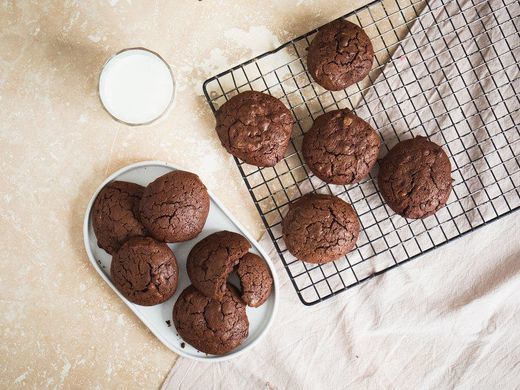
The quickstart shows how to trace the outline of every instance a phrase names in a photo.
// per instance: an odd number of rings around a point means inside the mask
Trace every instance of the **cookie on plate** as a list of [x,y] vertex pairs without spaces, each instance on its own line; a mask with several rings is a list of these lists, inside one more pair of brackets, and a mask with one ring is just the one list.
[[372,66],[374,55],[373,47],[369,38],[362,28],[353,23],[340,19],[329,23],[320,29],[309,46],[307,62],[309,72],[315,81],[327,90],[335,91],[344,89],[364,79],[368,74]]
[[148,185],[144,191],[140,204],[139,210],[140,220],[152,236],[158,240],[166,242],[181,242],[195,238],[202,230],[208,215],[210,204],[209,196],[206,188],[197,175],[181,170],[176,170],[159,177]]
[[173,308],[173,321],[178,334],[188,343],[200,351],[210,354],[221,355],[228,353],[237,347],[248,337],[249,323],[246,313],[246,307],[233,286],[228,284],[221,301],[214,300],[204,295],[193,286],[187,287],[180,295]]
[[366,122],[347,109],[342,109],[328,112],[316,118],[310,130],[305,133],[302,145],[302,153],[308,167],[314,174],[327,183],[346,185],[357,182],[366,177],[377,160],[380,147],[380,138],[374,129]]
[[241,288],[241,298],[249,307],[259,307],[268,299],[272,291],[273,279],[267,264],[262,258],[255,254],[251,253],[246,253],[240,260],[237,271],[240,280]]
[[216,113],[216,131],[222,144],[229,153],[249,164],[261,167],[273,166],[283,158],[288,146],[292,132],[293,120],[290,112],[281,101],[270,95],[255,91],[247,91],[238,94],[222,105]]
[[169,299],[176,291],[178,280],[178,268],[175,255],[165,243],[159,242],[149,237],[133,237],[123,244],[119,250],[113,256],[110,270],[113,283],[120,292],[131,302],[145,306],[150,306],[162,303]]
[[193,247],[188,256],[186,265],[189,278],[194,286],[205,295],[218,301],[222,300],[226,293],[226,288],[227,278],[242,257],[248,252],[251,247],[250,242],[241,235],[237,233],[226,231],[221,231],[212,234],[201,240]]
[[380,163],[378,178],[378,185],[383,197],[393,211],[404,217],[413,219],[422,218],[432,215],[446,204],[452,189],[451,166],[449,158],[441,147],[421,136],[400,142],[390,150]]
[[290,204],[288,212],[282,221],[282,231],[284,240],[288,250],[297,258],[306,262],[323,264],[337,259],[353,249],[359,236],[360,226],[358,218],[351,205],[337,197],[332,195],[317,194],[309,193]]
[[94,202],[92,210],[92,224],[97,240],[98,246],[110,254],[115,253],[124,242],[131,237],[138,236],[144,236],[146,232],[138,217],[138,208],[144,189],[142,186],[132,183],[121,181],[115,181],[105,186],[100,192]]

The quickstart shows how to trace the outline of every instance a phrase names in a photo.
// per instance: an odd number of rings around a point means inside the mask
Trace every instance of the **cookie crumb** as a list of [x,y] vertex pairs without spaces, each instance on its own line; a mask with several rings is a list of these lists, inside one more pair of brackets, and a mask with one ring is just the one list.
[[185,343],[183,342],[180,344],[181,348],[185,348]]
[[169,320],[167,320],[165,321],[168,327],[171,327],[171,321]]

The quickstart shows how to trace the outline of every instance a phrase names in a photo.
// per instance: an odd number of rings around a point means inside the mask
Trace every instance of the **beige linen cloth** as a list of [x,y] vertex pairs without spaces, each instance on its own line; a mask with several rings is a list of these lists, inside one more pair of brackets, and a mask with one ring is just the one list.
[[[520,223],[517,212],[500,220],[322,303],[307,308],[300,302],[268,237],[264,236],[261,242],[275,262],[280,280],[280,304],[278,313],[271,329],[259,345],[237,358],[224,363],[205,363],[179,358],[164,384],[164,389],[309,389],[382,388],[417,389],[462,388],[467,389],[520,388]],[[438,10],[425,16],[448,19],[448,15],[464,15],[470,20],[482,17],[485,10],[474,5],[497,7],[506,4],[509,14],[518,22],[519,4],[508,0],[446,2],[452,6],[445,8],[440,0],[429,2],[429,8]],[[435,39],[436,29],[425,35],[416,34],[418,39],[406,41],[394,56],[394,62],[413,49],[404,45],[422,45]],[[505,35],[518,60],[518,35],[497,29],[497,34]],[[497,23],[503,15],[472,27],[474,35],[478,28],[490,30],[490,23]],[[490,76],[485,67],[472,62],[477,77]],[[427,98],[442,90],[440,86],[443,80],[431,80],[435,84]],[[415,24],[413,30],[428,27],[428,18],[422,18],[423,26]],[[516,73],[508,75],[511,80],[518,80],[518,67],[510,67]],[[485,124],[497,117],[488,115],[480,117]],[[394,90],[389,83],[387,91],[376,91],[381,96]],[[407,91],[410,97],[415,95],[413,82]],[[370,91],[365,100],[370,101],[375,91]],[[481,65],[486,61],[486,52],[480,57]],[[397,101],[403,101],[403,96],[396,96]],[[442,41],[435,44],[452,45]],[[390,76],[385,68],[384,77]],[[509,102],[518,104],[518,99]]]

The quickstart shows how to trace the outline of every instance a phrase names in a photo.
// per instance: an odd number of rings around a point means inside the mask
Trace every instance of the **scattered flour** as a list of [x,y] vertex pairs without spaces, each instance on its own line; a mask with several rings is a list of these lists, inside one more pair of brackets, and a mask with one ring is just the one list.
[[257,54],[274,49],[280,45],[280,43],[276,35],[271,32],[266,26],[253,26],[247,31],[237,28],[231,28],[224,33],[225,37],[237,46],[250,50],[252,53]]
[[95,43],[100,42],[102,38],[100,35],[96,34],[94,35],[88,35],[88,39]]
[[67,360],[66,360],[61,372],[60,377],[60,383],[62,384],[69,373],[71,366],[70,362]]
[[[200,83],[207,78],[231,67],[231,65],[244,61],[255,55],[274,49],[280,45],[279,39],[265,26],[253,26],[246,30],[238,28],[232,28],[225,31],[224,36],[227,40],[226,45],[226,51],[219,48],[213,48],[202,62],[194,66],[189,64],[175,68],[178,75],[177,86],[178,90],[184,90],[187,86],[196,89],[200,89]],[[248,53],[243,53],[245,49]]]
[[26,378],[28,374],[28,371],[25,372],[15,379],[14,384],[18,384],[24,381]]

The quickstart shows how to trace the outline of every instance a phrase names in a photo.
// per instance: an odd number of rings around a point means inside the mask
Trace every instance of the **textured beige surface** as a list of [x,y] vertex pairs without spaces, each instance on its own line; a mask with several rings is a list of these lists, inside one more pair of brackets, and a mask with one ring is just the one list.
[[[364,1],[241,1],[240,9],[235,1],[209,0],[163,1],[110,0],[106,1],[20,2],[4,1],[0,6],[0,148],[1,155],[0,196],[1,265],[0,282],[0,388],[33,387],[158,387],[177,357],[149,332],[104,283],[87,260],[82,241],[82,219],[88,199],[101,181],[112,172],[132,162],[148,159],[162,159],[196,172],[241,222],[258,237],[261,232],[261,223],[232,160],[220,146],[213,129],[213,117],[202,97],[201,82],[214,74],[288,40],[348,11]],[[131,128],[113,121],[101,108],[95,91],[99,69],[108,56],[121,49],[135,46],[145,46],[160,53],[172,65],[178,84],[176,104],[170,114],[159,123],[143,128]]]

